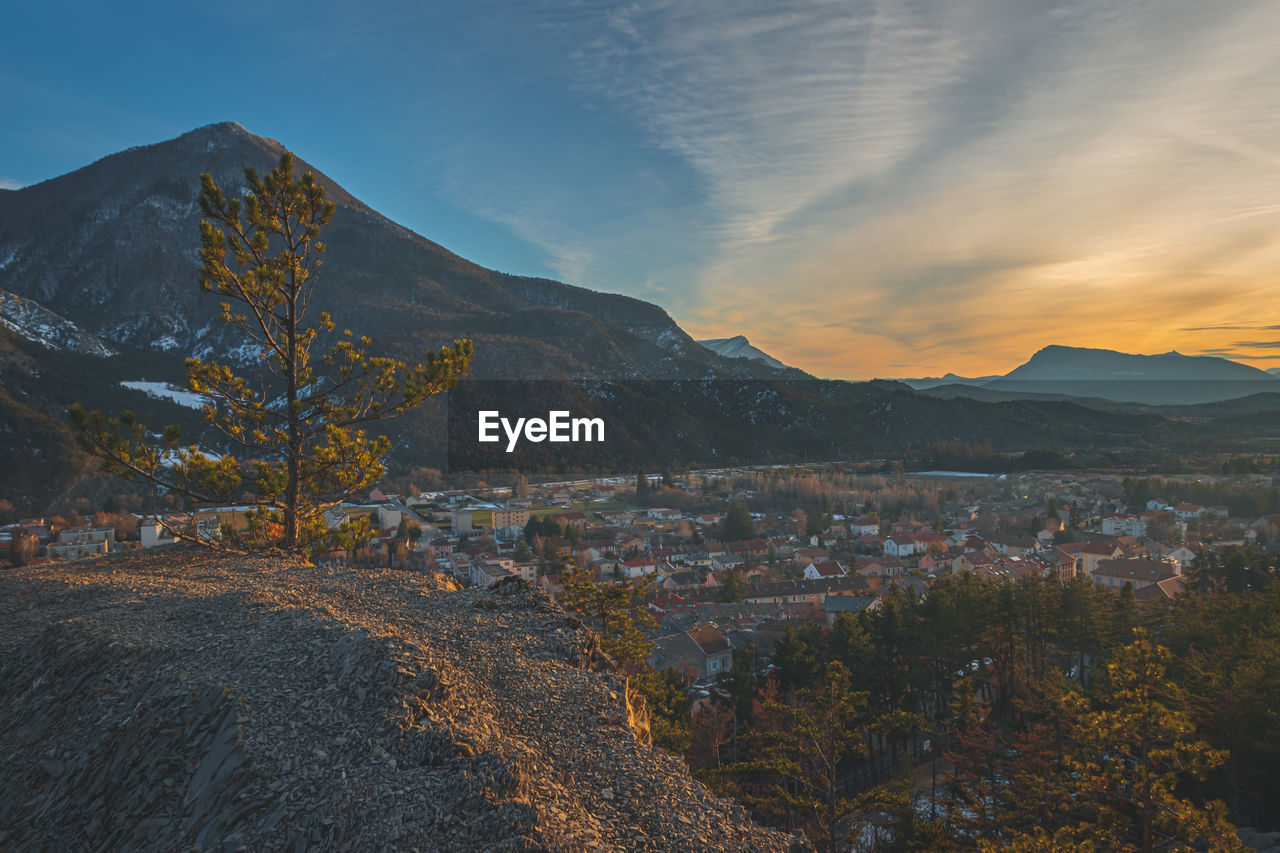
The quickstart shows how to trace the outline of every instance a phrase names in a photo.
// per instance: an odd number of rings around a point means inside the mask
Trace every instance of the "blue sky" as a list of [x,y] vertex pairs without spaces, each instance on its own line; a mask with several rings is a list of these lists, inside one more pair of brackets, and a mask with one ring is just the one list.
[[1263,367],[1280,365],[1280,300],[1274,298],[1280,252],[1280,5],[1273,2],[762,2],[381,3],[372,11],[335,3],[104,4],[48,2],[10,7],[0,38],[0,186],[16,187],[53,177],[123,148],[157,141],[223,119],[280,140],[381,212],[472,260],[504,271],[547,276],[657,302],[699,338],[744,333],[771,354],[822,375],[852,377],[1005,372],[1048,343],[1226,354]]

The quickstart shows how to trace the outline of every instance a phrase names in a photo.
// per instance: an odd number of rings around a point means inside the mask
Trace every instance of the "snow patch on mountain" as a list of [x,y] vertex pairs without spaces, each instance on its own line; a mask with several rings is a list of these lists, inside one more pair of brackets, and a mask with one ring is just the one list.
[[120,386],[133,390],[141,391],[154,399],[166,399],[186,407],[199,410],[206,404],[206,398],[188,390],[178,388],[167,383],[144,381],[121,381]]
[[739,335],[731,338],[702,340],[697,342],[701,345],[726,358],[745,358],[763,362],[774,368],[784,369],[788,366],[751,345],[745,336]]
[[0,289],[0,324],[16,334],[54,351],[68,351],[107,358],[118,354],[100,339],[63,317],[32,301]]

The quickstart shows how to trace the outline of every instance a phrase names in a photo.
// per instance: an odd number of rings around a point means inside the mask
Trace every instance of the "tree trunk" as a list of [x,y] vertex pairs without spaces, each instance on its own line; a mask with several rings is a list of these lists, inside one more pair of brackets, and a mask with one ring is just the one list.
[[292,298],[287,300],[286,358],[283,366],[287,384],[285,401],[289,436],[287,458],[287,481],[284,520],[284,546],[286,550],[296,550],[299,546],[300,463],[303,451],[299,415],[298,397],[297,326],[298,321],[296,300],[297,292],[295,274],[291,272]]

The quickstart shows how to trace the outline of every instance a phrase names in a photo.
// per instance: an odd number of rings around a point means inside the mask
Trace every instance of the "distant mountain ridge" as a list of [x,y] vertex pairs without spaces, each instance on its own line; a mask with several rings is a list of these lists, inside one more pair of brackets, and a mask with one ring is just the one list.
[[1130,354],[1112,350],[1051,345],[1036,352],[1027,362],[988,384],[997,384],[1007,380],[1044,381],[1088,380],[1093,381],[1169,381],[1214,380],[1237,381],[1266,380],[1271,378],[1265,371],[1219,357],[1207,356],[1187,356],[1175,351],[1153,355]]
[[950,385],[976,386],[981,385],[1000,377],[997,375],[991,375],[980,377],[964,377],[948,371],[943,377],[906,378],[895,380],[908,385],[914,389],[921,390]]
[[1003,376],[968,379],[950,374],[942,379],[902,380],[917,390],[950,399],[965,396],[983,400],[1035,399],[1090,400],[1153,405],[1191,405],[1238,398],[1280,390],[1277,374],[1214,356],[1187,356],[1177,352],[1149,355],[1124,353],[1113,350],[1052,345],[1037,351],[1028,361]]

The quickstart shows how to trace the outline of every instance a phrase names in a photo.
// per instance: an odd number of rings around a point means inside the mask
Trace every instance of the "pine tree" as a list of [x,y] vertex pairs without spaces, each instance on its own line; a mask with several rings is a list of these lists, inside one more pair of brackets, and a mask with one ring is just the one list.
[[749,740],[750,758],[725,767],[720,775],[735,779],[745,801],[764,813],[785,816],[787,829],[793,829],[798,821],[818,848],[831,851],[847,848],[846,826],[855,806],[840,782],[851,758],[863,755],[861,731],[857,721],[867,702],[867,693],[852,691],[848,669],[834,661],[824,669],[820,685],[800,693],[795,702],[783,702],[775,691],[762,691],[753,709],[753,717],[759,724]]
[[[346,330],[339,334],[328,312],[309,325],[306,316],[325,245],[318,239],[336,210],[310,172],[295,179],[292,156],[285,152],[274,170],[262,178],[252,169],[244,170],[249,192],[242,201],[227,198],[208,173],[201,176],[201,289],[224,298],[222,316],[259,354],[256,376],[239,376],[227,365],[195,358],[186,360],[189,389],[206,397],[205,417],[231,444],[237,455],[217,456],[180,443],[181,430],[169,425],[156,443],[131,411],[110,419],[75,404],[67,410],[82,448],[101,458],[103,471],[160,485],[195,502],[211,503],[247,499],[256,507],[244,545],[302,552],[319,548],[333,539],[324,519],[325,509],[369,490],[385,473],[383,459],[392,445],[386,437],[366,434],[366,425],[404,413],[450,387],[470,369],[471,341],[460,341],[427,354],[426,363],[414,365],[370,354],[371,341]],[[369,536],[367,526],[344,531],[352,541]],[[321,336],[334,339],[326,352],[316,352]]]
[[637,589],[627,582],[596,581],[588,570],[571,566],[565,574],[564,581],[567,604],[595,629],[599,636],[601,648],[617,662],[632,671],[639,671],[647,662],[653,650],[653,644],[640,629],[654,624],[646,608],[638,606]]
[[732,603],[742,601],[746,592],[745,587],[738,572],[730,568],[723,586],[717,591],[717,599],[722,602]]
[[1105,670],[1109,689],[1095,711],[1076,716],[1071,733],[1081,746],[1079,758],[1068,756],[1068,765],[1082,780],[1092,780],[1101,825],[1114,826],[1121,845],[1147,853],[1159,849],[1185,849],[1203,838],[1216,850],[1234,850],[1242,848],[1234,828],[1226,818],[1226,807],[1220,800],[1201,805],[1180,794],[1180,787],[1190,779],[1203,779],[1206,773],[1224,763],[1227,754],[1196,738],[1183,691],[1168,676],[1169,650],[1153,643],[1142,629],[1136,629],[1134,641],[1118,650]]
[[721,526],[721,539],[726,542],[750,539],[755,535],[755,526],[746,505],[739,501],[731,502]]
[[635,501],[637,505],[645,506],[650,499],[651,487],[646,474],[642,471],[637,473],[635,492]]

